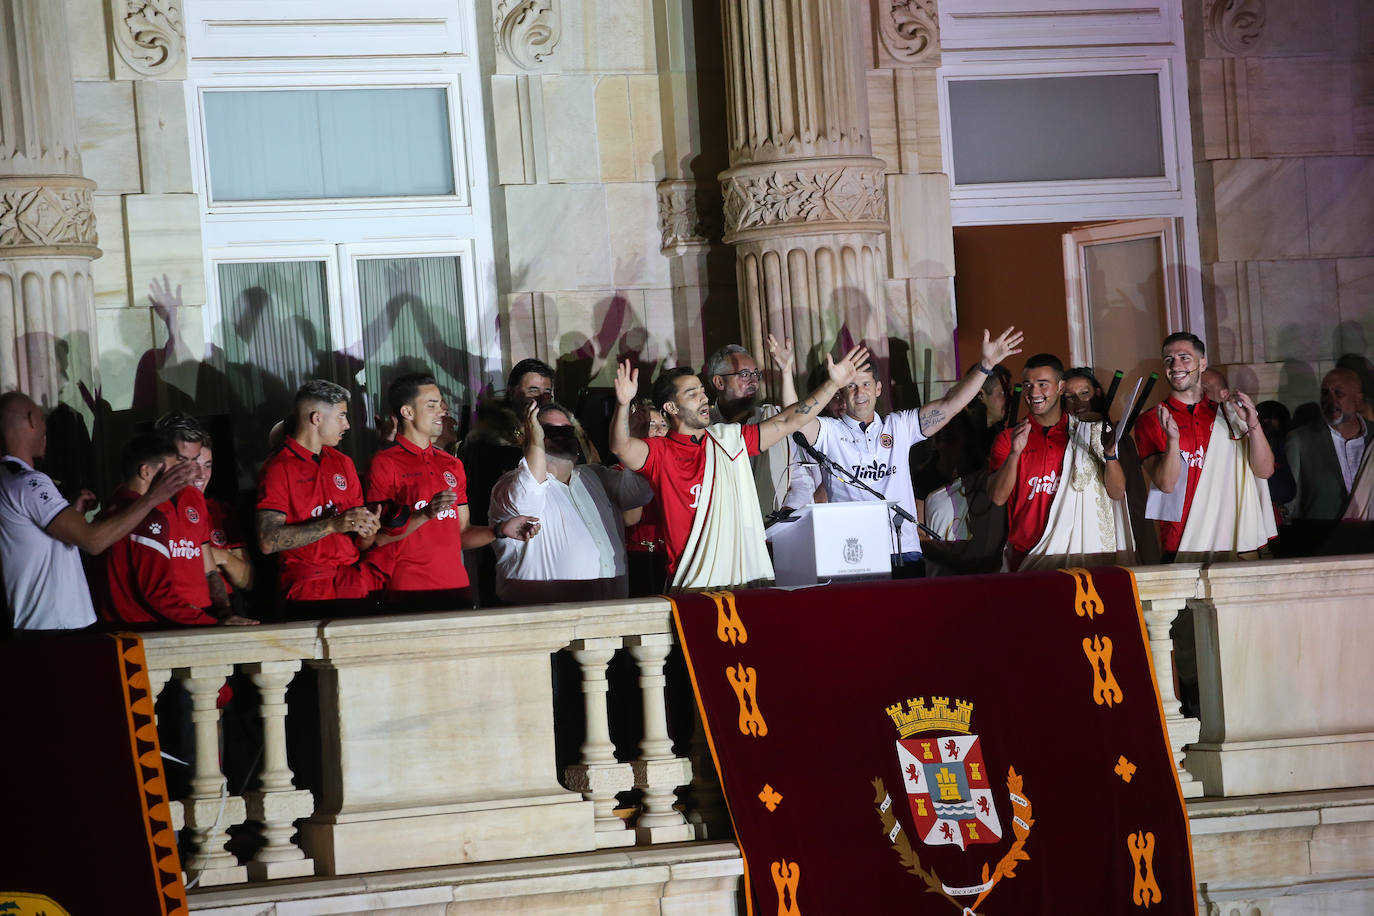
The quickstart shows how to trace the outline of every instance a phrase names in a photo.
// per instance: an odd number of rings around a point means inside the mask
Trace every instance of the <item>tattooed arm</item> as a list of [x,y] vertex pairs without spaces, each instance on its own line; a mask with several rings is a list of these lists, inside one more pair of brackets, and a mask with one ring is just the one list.
[[826,360],[829,378],[823,385],[806,397],[759,424],[759,450],[764,451],[793,432],[813,424],[822,407],[827,404],[839,389],[852,381],[856,375],[868,368],[869,350],[861,345],[851,349],[839,363],[835,363],[827,353]]
[[256,514],[256,525],[259,547],[265,555],[290,550],[309,545],[333,533],[351,533],[365,539],[376,533],[378,526],[378,516],[363,507],[355,507],[337,516],[317,518],[291,525],[285,523],[285,513],[269,510],[258,510]]
[[1018,348],[1024,336],[1013,327],[1008,327],[997,339],[991,339],[989,331],[984,330],[981,361],[965,375],[944,397],[930,401],[919,409],[918,418],[922,434],[928,438],[940,430],[953,416],[961,411],[977,394],[988,377],[988,373],[998,364],[1010,356],[1020,352]]

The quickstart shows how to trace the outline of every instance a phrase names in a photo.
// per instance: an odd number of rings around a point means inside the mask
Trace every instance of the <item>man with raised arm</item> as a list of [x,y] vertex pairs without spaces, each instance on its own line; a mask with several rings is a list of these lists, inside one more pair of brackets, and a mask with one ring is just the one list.
[[13,390],[0,396],[0,538],[0,574],[13,628],[17,631],[67,630],[87,627],[97,621],[77,548],[96,557],[134,530],[152,508],[166,501],[190,483],[196,471],[193,463],[181,464],[154,477],[148,492],[121,509],[89,524],[84,515],[96,505],[95,495],[84,489],[75,503],[69,503],[58,491],[51,478],[33,466],[46,453],[46,420],[40,407],[26,395]]
[[[280,581],[283,600],[291,603],[362,599],[385,583],[386,576],[369,563],[359,565],[360,551],[371,545],[379,527],[379,513],[364,508],[362,488],[352,460],[337,449],[350,424],[347,416],[348,394],[345,388],[323,379],[305,382],[294,396],[294,424],[281,449],[268,459],[260,475],[256,522],[259,547],[264,554],[281,553]],[[297,613],[308,616],[312,611],[297,606]]]
[[[894,500],[915,518],[916,506],[910,474],[909,451],[913,445],[933,435],[978,394],[986,380],[992,376],[998,364],[1018,352],[1023,335],[1010,326],[994,339],[984,330],[981,359],[945,396],[912,410],[897,411],[883,417],[876,413],[883,386],[869,370],[861,372],[841,390],[845,410],[839,418],[817,417],[802,428],[805,436],[822,453],[844,467],[887,499]],[[892,541],[893,564],[919,576],[921,567],[921,549],[918,530],[909,523],[900,528],[900,541],[894,533]],[[830,502],[874,500],[873,495],[835,476],[827,479]]]
[[[727,344],[708,356],[701,378],[708,385],[714,400],[711,416],[712,423],[758,423],[780,412],[781,408],[775,403],[764,403],[764,374],[751,354],[739,344]],[[782,508],[790,486],[790,472],[794,448],[790,437],[785,437],[751,461],[761,512],[766,515]],[[766,340],[767,348],[781,374],[780,404],[790,404],[798,399],[793,371],[794,359],[792,341],[788,338],[781,345],[771,333]]]
[[868,349],[858,345],[836,364],[826,355],[828,380],[810,395],[760,423],[711,423],[710,406],[702,380],[684,367],[663,371],[653,386],[653,402],[663,410],[673,428],[668,436],[646,440],[629,436],[628,408],[638,392],[638,372],[628,360],[619,366],[615,383],[617,406],[610,432],[610,447],[626,466],[649,479],[662,509],[664,539],[673,589],[743,587],[773,579],[773,569],[767,553],[752,472],[748,460],[805,425],[842,388],[868,367]]
[[1218,403],[1206,397],[1202,375],[1207,368],[1204,343],[1190,332],[1170,334],[1162,343],[1162,359],[1171,394],[1153,411],[1142,413],[1134,431],[1149,489],[1146,517],[1158,520],[1164,561],[1223,559],[1258,550],[1277,534],[1268,487],[1257,483],[1274,474],[1274,459],[1251,398],[1242,392],[1232,391],[1228,401]]

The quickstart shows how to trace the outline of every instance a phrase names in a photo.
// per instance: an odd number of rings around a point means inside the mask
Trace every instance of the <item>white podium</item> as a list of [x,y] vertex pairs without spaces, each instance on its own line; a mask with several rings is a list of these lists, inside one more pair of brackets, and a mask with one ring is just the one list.
[[768,540],[773,544],[773,561],[776,584],[780,586],[809,585],[828,579],[849,580],[891,578],[890,503],[875,501],[813,504],[798,511],[790,520],[776,523],[767,529]]

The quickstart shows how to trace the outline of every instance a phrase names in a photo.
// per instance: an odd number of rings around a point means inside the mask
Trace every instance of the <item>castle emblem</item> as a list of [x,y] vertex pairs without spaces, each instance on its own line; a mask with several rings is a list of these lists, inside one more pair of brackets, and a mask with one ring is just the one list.
[[862,560],[863,554],[863,550],[858,538],[847,538],[843,548],[843,558],[845,562],[851,565],[856,565]]
[[949,697],[932,697],[928,707],[924,698],[915,698],[886,708],[897,730],[896,752],[914,821],[914,832],[926,846],[956,845],[963,851],[972,845],[998,843],[1003,833],[979,738],[969,730],[974,704],[955,699],[952,710]]

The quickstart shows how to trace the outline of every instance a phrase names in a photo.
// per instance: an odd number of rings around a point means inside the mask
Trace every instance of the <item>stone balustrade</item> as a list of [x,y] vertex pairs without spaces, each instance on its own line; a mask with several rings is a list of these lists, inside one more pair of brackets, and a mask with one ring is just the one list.
[[[665,663],[675,640],[668,601],[656,598],[583,605],[559,605],[146,634],[145,645],[155,693],[175,678],[189,693],[196,751],[189,796],[179,801],[177,826],[190,828],[193,850],[183,865],[200,887],[314,875],[342,875],[499,861],[722,837],[718,787],[702,742],[668,734]],[[1363,674],[1374,648],[1374,566],[1368,559],[1340,559],[1149,567],[1134,570],[1168,731],[1185,797],[1325,790],[1374,783],[1374,683]],[[220,767],[218,692],[235,670],[258,689],[263,753],[251,791],[231,795]],[[314,677],[320,724],[318,793],[297,787],[287,755],[288,715],[314,716],[314,708],[287,708],[287,687],[299,677]],[[585,726],[576,763],[557,773],[553,653],[570,651],[581,682],[560,687],[580,699]],[[1202,720],[1184,716],[1175,689],[1175,647],[1169,630],[1188,611],[1195,623]],[[614,744],[607,704],[642,709],[642,738],[637,747]],[[231,828],[256,826],[259,842],[246,863],[224,848]],[[607,669],[618,655],[637,669],[637,684],[607,678]],[[691,784],[691,805],[678,805],[677,792]],[[629,791],[637,790],[637,810],[624,817]]]

